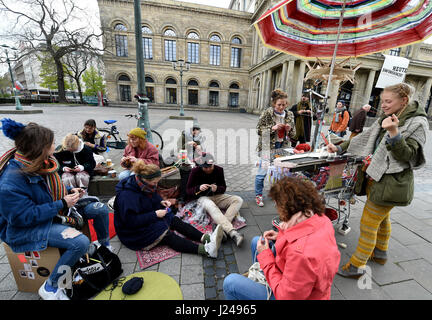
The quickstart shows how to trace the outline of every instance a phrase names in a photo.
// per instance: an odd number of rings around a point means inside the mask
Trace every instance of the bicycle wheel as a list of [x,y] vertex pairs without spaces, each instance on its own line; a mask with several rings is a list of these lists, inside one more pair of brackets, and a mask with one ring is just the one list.
[[160,151],[162,150],[164,145],[161,135],[156,131],[152,129],[151,131],[152,133],[153,145]]
[[102,132],[106,137],[106,143],[107,147],[115,149],[124,149],[126,146],[127,142],[122,140],[118,139],[115,135],[111,134],[109,130],[101,129],[99,129],[99,132]]

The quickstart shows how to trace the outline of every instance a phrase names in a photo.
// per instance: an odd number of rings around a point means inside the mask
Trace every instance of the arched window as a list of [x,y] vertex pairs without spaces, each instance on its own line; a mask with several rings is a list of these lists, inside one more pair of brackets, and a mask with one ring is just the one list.
[[[229,88],[230,88],[228,103],[229,106],[232,107],[238,107],[239,105],[239,87],[238,83],[235,83],[235,82],[231,84]],[[235,90],[236,91],[231,91],[231,90]]]
[[[146,92],[147,96],[151,103],[155,102],[154,97],[154,79],[150,76],[146,76],[145,78],[146,88]],[[149,84],[151,85],[148,85]]]
[[219,84],[215,81],[211,81],[213,82],[210,82],[209,87],[215,88],[219,88]]
[[239,85],[236,83],[232,83],[229,88],[232,89],[239,89]]
[[193,79],[191,80],[189,80],[187,85],[190,86],[198,86],[199,85],[197,81]]
[[175,31],[171,29],[167,29],[166,31],[165,29],[164,36],[175,37],[176,35]]
[[177,83],[175,79],[170,77],[170,79],[169,77],[166,81],[166,84],[177,84]]
[[118,78],[118,82],[119,82],[118,86],[120,101],[132,101],[131,92],[131,86],[124,82],[130,82],[130,77],[125,74],[121,74]]
[[151,35],[153,34],[150,28],[146,26],[143,26],[142,29],[142,34],[146,34]]
[[127,31],[127,29],[125,25],[120,23],[119,23],[115,25],[114,30],[115,31]]
[[146,26],[143,26],[142,29],[142,34],[145,35],[142,39],[143,41],[143,55],[144,59],[148,59],[149,60],[153,59],[153,51],[152,34],[153,34],[150,28]]
[[[220,65],[221,55],[221,46],[216,44],[210,44],[210,65]],[[221,42],[221,40],[219,36],[217,35],[213,35],[210,37],[210,41],[213,42]]]
[[217,35],[213,35],[210,37],[210,41],[215,42],[221,42],[221,38]]
[[[175,61],[177,60],[176,55],[176,40],[170,39],[166,39],[164,40],[165,50],[165,61]],[[176,35],[175,31],[171,29],[167,29],[164,33],[164,36],[171,37],[175,37]]]
[[[115,34],[115,38],[116,54],[119,57],[127,57],[128,55],[128,48],[127,35],[123,34]],[[120,23],[119,23],[115,25],[114,30],[116,32],[123,32],[127,31],[127,30],[126,26]]]
[[189,39],[199,40],[199,35],[195,32],[190,32],[187,36],[188,40]]
[[128,76],[124,74],[123,74],[119,76],[118,80],[121,81],[130,81],[130,80],[129,76]]
[[242,42],[240,38],[236,37],[235,36],[232,40],[232,44],[240,44],[238,45],[242,44]]

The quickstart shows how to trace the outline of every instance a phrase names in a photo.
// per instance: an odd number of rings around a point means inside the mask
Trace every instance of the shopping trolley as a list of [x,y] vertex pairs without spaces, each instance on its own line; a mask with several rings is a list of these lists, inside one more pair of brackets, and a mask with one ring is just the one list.
[[[270,183],[274,183],[286,176],[293,176],[307,179],[313,182],[320,193],[324,196],[326,203],[326,214],[335,226],[339,226],[338,231],[345,235],[350,231],[349,223],[349,219],[351,212],[351,204],[355,202],[354,188],[357,180],[357,176],[363,162],[363,157],[357,157],[350,154],[346,154],[338,156],[332,154],[315,152],[281,157],[275,157],[271,165],[269,165],[267,175]],[[276,227],[278,223],[277,218],[273,220],[273,225]]]

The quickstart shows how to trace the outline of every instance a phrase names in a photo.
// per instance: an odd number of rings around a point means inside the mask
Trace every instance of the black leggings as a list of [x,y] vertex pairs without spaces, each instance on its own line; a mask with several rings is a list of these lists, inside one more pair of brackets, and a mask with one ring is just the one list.
[[[190,240],[200,242],[203,235],[203,233],[196,229],[192,226],[184,222],[180,219],[178,217],[174,216],[171,222],[170,229],[171,229],[162,240],[159,244],[166,245],[179,252],[197,254],[198,252],[198,245]],[[183,238],[175,234],[172,230],[174,230],[185,236],[190,239]]]

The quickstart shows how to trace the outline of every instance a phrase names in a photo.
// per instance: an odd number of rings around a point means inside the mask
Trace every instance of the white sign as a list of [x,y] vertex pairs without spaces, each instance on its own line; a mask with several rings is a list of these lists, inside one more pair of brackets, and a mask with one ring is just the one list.
[[404,81],[406,75],[410,60],[402,57],[387,55],[383,55],[385,56],[385,60],[381,70],[381,72],[375,87],[378,88],[384,88],[388,86],[400,83]]

